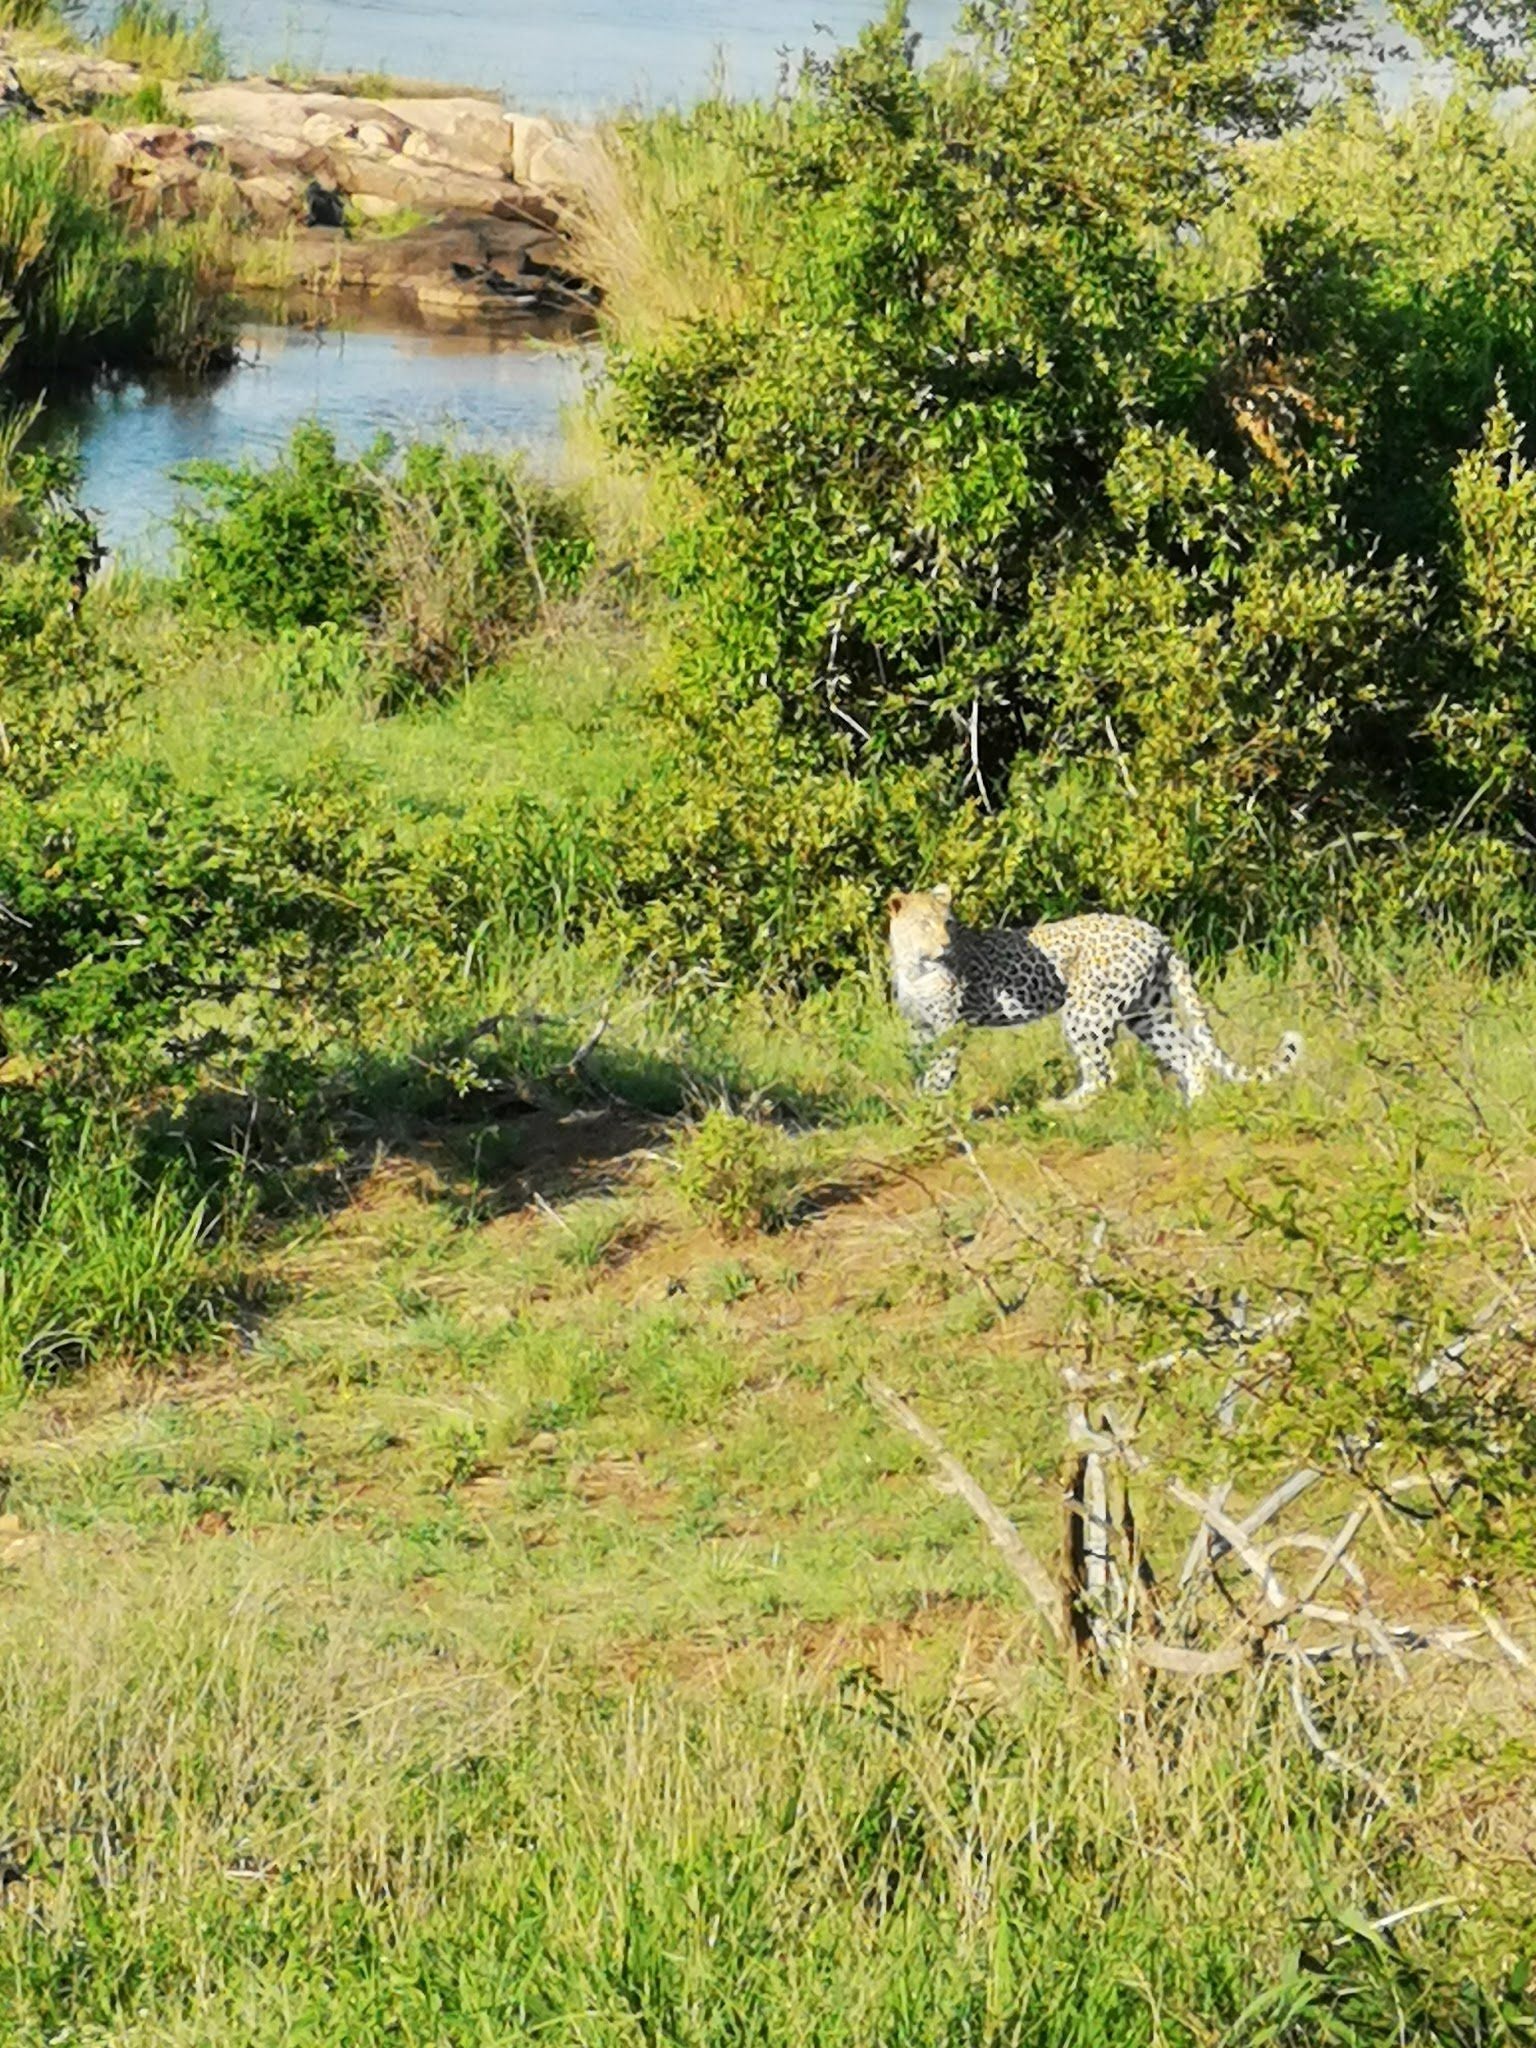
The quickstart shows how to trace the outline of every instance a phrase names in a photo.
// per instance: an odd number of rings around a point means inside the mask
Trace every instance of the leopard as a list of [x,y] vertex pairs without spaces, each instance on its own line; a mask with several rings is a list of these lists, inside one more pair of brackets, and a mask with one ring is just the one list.
[[973,930],[954,916],[952,888],[943,884],[889,898],[890,963],[896,1008],[911,1028],[923,1068],[918,1085],[925,1094],[944,1095],[955,1085],[966,1028],[1015,1028],[1058,1013],[1078,1073],[1077,1087],[1055,1100],[1057,1108],[1077,1108],[1102,1092],[1112,1080],[1112,1050],[1122,1027],[1144,1046],[1190,1104],[1202,1097],[1211,1074],[1231,1083],[1270,1082],[1296,1064],[1302,1051],[1299,1033],[1286,1031],[1271,1062],[1252,1070],[1238,1065],[1217,1043],[1188,965],[1162,930],[1138,918],[1099,911],[1025,927]]

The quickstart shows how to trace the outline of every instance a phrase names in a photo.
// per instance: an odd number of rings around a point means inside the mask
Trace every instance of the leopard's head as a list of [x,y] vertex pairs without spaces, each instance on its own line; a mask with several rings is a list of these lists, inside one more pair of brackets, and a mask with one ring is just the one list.
[[891,956],[898,970],[940,960],[949,950],[953,935],[952,890],[946,885],[937,885],[932,890],[893,894],[888,903]]

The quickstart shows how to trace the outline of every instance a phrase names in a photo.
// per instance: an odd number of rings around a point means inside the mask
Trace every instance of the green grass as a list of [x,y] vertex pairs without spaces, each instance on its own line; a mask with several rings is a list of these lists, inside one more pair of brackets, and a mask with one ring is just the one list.
[[71,136],[13,121],[0,128],[0,288],[14,316],[4,367],[9,377],[80,374],[107,366],[165,362],[202,367],[228,347],[227,317],[221,301],[206,290],[206,238],[200,230],[167,228],[135,233],[108,198],[106,170]]
[[0,28],[8,30],[39,31],[62,31],[64,26],[62,13],[55,0],[3,0],[0,10]]
[[[670,2042],[1133,2043],[1319,2038],[1443,2043],[1480,2037],[1448,2030],[1457,1995],[1433,1988],[1469,1961],[1464,1920],[1431,1913],[1386,1949],[1349,1929],[1408,1884],[1442,1877],[1402,1852],[1398,1828],[1361,1812],[1280,1735],[1253,1734],[1224,1703],[1184,1711],[1162,1741],[1117,1733],[1112,1708],[1025,1674],[992,1706],[896,1704],[872,1678],[829,1691],[792,1658],[785,1675],[596,1692],[513,1632],[476,1645],[444,1577],[474,1536],[448,1519],[420,1543],[421,1591],[403,1601],[382,1576],[335,1578],[322,1625],[296,1596],[287,1553],[210,1535],[178,1549],[173,1583],[127,1559],[104,1587],[58,1542],[51,1566],[79,1619],[4,1690],[9,1738],[28,1758],[5,1788],[25,1906],[0,1924],[10,2038],[174,2042]],[[1300,2023],[1264,2034],[1240,2016],[1284,1977],[1286,1942],[1304,1920],[1306,1962],[1283,1993]],[[101,1776],[66,1792],[83,1750],[101,1756]],[[1432,1768],[1432,1738],[1404,1744],[1409,1769]],[[42,1565],[35,1555],[12,1570],[26,1588]]]
[[91,110],[92,118],[110,127],[124,127],[155,124],[185,125],[186,117],[162,78],[152,77],[139,84],[132,92],[103,98],[94,103]]
[[[1042,1550],[1053,1540],[1062,1355],[1138,1359],[1167,1344],[1165,1285],[1274,1293],[1310,1283],[1334,1328],[1362,1326],[1361,1276],[1250,1213],[1264,1192],[1297,1187],[1343,1213],[1397,1157],[1450,1241],[1421,1251],[1448,1308],[1522,1268],[1532,1148],[1520,1082],[1529,983],[1489,984],[1427,956],[1363,977],[1327,954],[1276,980],[1234,973],[1219,991],[1240,1045],[1299,1009],[1312,1037],[1302,1077],[1271,1099],[1228,1092],[1188,1118],[1143,1070],[1066,1131],[1031,1111],[968,1126],[988,1188],[896,1088],[900,1052],[875,992],[850,989],[798,1011],[630,995],[592,1064],[612,1088],[653,1060],[698,1087],[730,1050],[742,1078],[830,1105],[776,1135],[810,1200],[790,1227],[724,1240],[685,1199],[672,1164],[677,1125],[590,1098],[527,1115],[395,1123],[362,1145],[340,1201],[265,1236],[261,1316],[169,1380],[103,1368],[13,1412],[3,1440],[0,1793],[14,1878],[0,1943],[12,2040],[362,2041],[1105,2043],[1513,2041],[1492,2002],[1525,1946],[1531,1901],[1515,1847],[1528,1820],[1529,1708],[1498,1669],[1395,1686],[1366,1672],[1318,1688],[1332,1742],[1392,1787],[1385,1806],[1312,1753],[1276,1680],[1130,1698],[1064,1678],[976,1529],[860,1395],[868,1370],[903,1385]],[[973,1107],[1029,1097],[1061,1064],[1048,1028],[984,1047],[969,1076]],[[1364,1548],[1398,1601],[1454,1612],[1453,1569]],[[571,999],[598,962],[524,964],[520,1000]],[[1148,1415],[1190,1471],[1206,1456],[1179,1413],[1201,1368]],[[1528,1629],[1522,1575],[1488,1549],[1499,1602]],[[1246,1499],[1273,1451],[1237,1450]],[[977,1274],[1027,1297],[1001,1317]],[[1147,1537],[1161,1563],[1177,1532],[1152,1514]],[[1434,1899],[1388,1938],[1361,1929]],[[1394,1300],[1391,1258],[1364,1288]],[[515,992],[489,976],[469,1007]],[[1074,1271],[1097,1242],[1088,1297]]]
[[0,1395],[13,1396],[28,1379],[43,1380],[127,1348],[143,1360],[174,1356],[221,1326],[215,1263],[209,1255],[216,1220],[211,1202],[177,1173],[148,1182],[114,1131],[100,1132],[84,1121],[74,1142],[55,1144],[32,1202],[14,1199],[0,1208]]
[[379,683],[343,635],[329,635],[334,657],[316,661],[326,635],[292,636],[274,643],[236,632],[191,629],[141,585],[126,582],[115,602],[142,637],[151,679],[123,745],[130,756],[167,767],[183,787],[215,791],[262,772],[292,773],[321,754],[386,782],[400,811],[454,808],[475,792],[511,788],[541,794],[615,794],[644,764],[650,742],[638,719],[614,714],[636,682],[634,641],[598,617],[570,619],[525,643],[509,661],[477,674],[444,705],[383,718],[374,712]]
[[225,75],[226,59],[221,37],[206,8],[184,10],[165,5],[163,0],[118,0],[111,20],[99,41],[104,56],[137,66],[152,78],[178,80],[192,76],[211,81]]
[[[84,1050],[19,1002],[2,1012],[8,1183],[0,1218],[0,1869],[0,2037],[32,2044],[568,2043],[1210,2048],[1481,2044],[1528,2039],[1532,1724],[1528,1682],[1503,1663],[1340,1666],[1310,1679],[1311,1715],[1343,1766],[1319,1756],[1277,1670],[1190,1684],[1097,1682],[1056,1654],[973,1519],[866,1397],[869,1375],[906,1392],[1044,1559],[1061,1547],[1066,1367],[1108,1389],[1160,1472],[1249,1504],[1303,1460],[1326,1475],[1286,1530],[1330,1534],[1374,1485],[1356,1552],[1384,1615],[1472,1625],[1487,1610],[1533,1641],[1529,1316],[1536,1146],[1528,1081],[1533,972],[1491,976],[1468,951],[1317,938],[1290,958],[1231,958],[1202,972],[1222,1040],[1244,1059],[1300,1026],[1304,1063],[1273,1090],[1223,1089],[1187,1112],[1133,1047],[1112,1093],[1072,1119],[1048,1106],[1070,1079],[1056,1025],[973,1040],[952,1105],[917,1100],[879,956],[805,1000],[730,992],[619,954],[603,929],[558,945],[519,917],[513,868],[467,945],[401,951],[349,1006],[311,975],[266,1066],[199,1045],[196,1014],[88,1120],[115,1019]],[[81,629],[139,682],[49,820],[60,843],[152,786],[167,840],[213,796],[241,810],[252,862],[317,763],[367,803],[399,869],[434,848],[433,893],[469,883],[485,808],[535,796],[560,826],[653,772],[652,631],[596,599],[546,608],[514,650],[449,696],[382,716],[367,644],[348,628],[265,637],[176,609],[165,589],[126,577],[91,594]],[[1281,1341],[1249,1354],[1254,1387],[1229,1434],[1211,1424],[1232,1365],[1212,1326],[1238,1304],[1303,1311]],[[1148,1479],[1135,1490],[1142,1541],[1165,1584],[1188,1548],[1190,1516]],[[1433,1402],[1406,1401],[1414,1376],[1492,1300],[1507,1304]],[[1445,1505],[1421,1519],[1390,1506],[1392,1480],[1431,1471]],[[319,904],[374,880],[317,866]],[[191,922],[197,893],[177,867],[162,891]]]
[[779,117],[754,104],[719,101],[684,118],[668,115],[610,126],[594,134],[584,146],[580,179],[581,203],[571,225],[578,268],[603,287],[605,318],[626,343],[707,317],[725,322],[748,311],[762,290],[767,256],[784,227],[767,182],[742,173],[742,162],[756,144],[779,131]]

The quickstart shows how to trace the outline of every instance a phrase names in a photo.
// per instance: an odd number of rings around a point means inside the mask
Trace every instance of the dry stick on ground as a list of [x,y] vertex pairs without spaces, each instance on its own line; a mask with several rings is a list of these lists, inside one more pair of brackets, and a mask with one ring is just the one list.
[[[1323,1478],[1316,1469],[1304,1468],[1292,1474],[1242,1519],[1225,1515],[1226,1485],[1204,1500],[1178,1483],[1153,1476],[1169,1495],[1201,1519],[1180,1580],[1186,1606],[1223,1555],[1235,1555],[1263,1586],[1265,1605],[1248,1620],[1246,1641],[1209,1651],[1135,1637],[1133,1625],[1123,1628],[1115,1648],[1147,1667],[1186,1676],[1213,1676],[1268,1659],[1290,1662],[1298,1716],[1308,1740],[1330,1761],[1336,1760],[1311,1720],[1300,1692],[1300,1674],[1306,1665],[1344,1657],[1381,1659],[1405,1676],[1400,1649],[1433,1649],[1452,1656],[1468,1656],[1467,1643],[1486,1638],[1515,1667],[1530,1673],[1532,1659],[1502,1625],[1483,1614],[1481,1630],[1450,1630],[1419,1623],[1384,1623],[1369,1607],[1363,1577],[1347,1555],[1375,1501],[1357,1508],[1336,1537],[1290,1536],[1263,1547],[1251,1541],[1258,1531]],[[1150,1463],[1127,1442],[1106,1413],[1101,1433],[1088,1429],[1083,1402],[1088,1390],[1068,1375],[1069,1435],[1079,1453],[1066,1484],[1067,1528],[1063,1551],[1064,1607],[1078,1650],[1093,1642],[1105,1664],[1111,1618],[1102,1612],[1104,1568],[1089,1532],[1105,1519],[1102,1459],[1114,1456],[1126,1471],[1150,1472]],[[915,1413],[888,1389],[866,1380],[867,1391],[948,1470],[951,1487],[971,1505],[1005,1555],[1018,1533]],[[1321,1553],[1323,1562],[1302,1594],[1288,1597],[1274,1573],[1269,1552],[1285,1544]],[[1048,1257],[1065,1264],[1004,1200],[957,1125],[953,1139],[996,1210]],[[1290,1304],[1249,1328],[1242,1313],[1225,1334],[1241,1348],[1303,1316],[1304,1307]],[[1480,1311],[1466,1337],[1437,1355],[1429,1382],[1459,1369],[1466,1344],[1498,1333],[1485,1329],[1497,1302]],[[1313,1597],[1329,1574],[1342,1566],[1355,1583],[1358,1606],[1349,1610],[1321,1607]],[[1341,1641],[1299,1646],[1283,1633],[1294,1617],[1325,1622],[1347,1631]],[[1060,1642],[1067,1634],[1046,1604],[1044,1570],[1026,1550],[1029,1571],[1018,1575]],[[1191,1345],[1139,1372],[1170,1364],[1200,1347]],[[1389,1495],[1426,1482],[1417,1478],[1391,1485]],[[1224,1409],[1234,1402],[1241,1386],[1234,1384],[1223,1398]]]
[[891,1387],[869,1376],[862,1383],[870,1399],[900,1428],[923,1447],[948,1490],[962,1499],[982,1523],[990,1538],[1030,1598],[1057,1644],[1065,1643],[1058,1590],[1042,1563],[1025,1544],[1015,1526],[948,1450],[941,1439]]
[[[1200,1516],[1207,1546],[1203,1569],[1209,1569],[1216,1541],[1243,1564],[1265,1590],[1265,1606],[1249,1619],[1249,1643],[1216,1651],[1174,1650],[1165,1644],[1132,1642],[1131,1654],[1151,1667],[1194,1675],[1234,1669],[1256,1655],[1291,1661],[1294,1691],[1301,1666],[1343,1655],[1381,1658],[1401,1681],[1408,1677],[1401,1651],[1432,1649],[1457,1659],[1470,1657],[1469,1644],[1486,1638],[1517,1669],[1531,1670],[1531,1658],[1499,1621],[1479,1608],[1483,1628],[1452,1629],[1419,1622],[1385,1623],[1371,1607],[1364,1575],[1348,1554],[1375,1502],[1359,1503],[1331,1540],[1306,1531],[1282,1536],[1261,1547],[1251,1541],[1256,1531],[1322,1476],[1306,1467],[1280,1485],[1240,1522],[1176,1481],[1163,1482],[1168,1495]],[[1284,1547],[1319,1553],[1321,1560],[1297,1595],[1287,1595],[1273,1569],[1273,1556]],[[1312,1620],[1345,1631],[1342,1641],[1307,1647],[1268,1637],[1294,1619]],[[1357,1603],[1350,1609],[1320,1604],[1316,1597],[1328,1578],[1341,1568],[1351,1580]],[[1100,1446],[1117,1449],[1126,1468],[1150,1473],[1150,1461],[1116,1436],[1112,1416],[1104,1414]],[[1304,1731],[1312,1741],[1315,1730],[1304,1718]]]
[[[1490,1639],[1513,1664],[1529,1667],[1526,1653],[1503,1628],[1449,1629],[1432,1624],[1384,1623],[1366,1608],[1344,1609],[1321,1605],[1312,1597],[1332,1571],[1345,1565],[1356,1581],[1359,1569],[1348,1563],[1348,1550],[1364,1521],[1358,1508],[1335,1537],[1286,1537],[1285,1542],[1323,1553],[1301,1595],[1291,1598],[1280,1588],[1266,1556],[1254,1549],[1250,1531],[1301,1492],[1298,1473],[1240,1522],[1176,1483],[1166,1490],[1194,1508],[1211,1534],[1240,1537],[1231,1550],[1244,1564],[1258,1565],[1267,1605],[1252,1619],[1244,1641],[1209,1650],[1126,1634],[1116,1647],[1142,1667],[1173,1676],[1203,1678],[1229,1675],[1260,1664],[1289,1664],[1293,1700],[1304,1735],[1324,1759],[1355,1776],[1366,1775],[1329,1746],[1318,1730],[1301,1689],[1301,1673],[1310,1665],[1379,1659],[1401,1674],[1402,1649],[1432,1649],[1453,1657],[1468,1658],[1472,1641]],[[945,1489],[962,1498],[982,1522],[1059,1645],[1068,1644],[1055,1586],[1016,1528],[911,1406],[882,1382],[867,1376],[863,1384],[870,1399],[930,1455]],[[1343,1636],[1323,1644],[1302,1645],[1274,1636],[1293,1618],[1314,1620],[1344,1631]],[[1082,1535],[1073,1542],[1072,1525],[1086,1523],[1082,1493],[1068,1500],[1067,1577],[1076,1578],[1081,1606]],[[1098,1638],[1086,1613],[1076,1631],[1080,1649]],[[1112,1436],[1080,1431],[1096,1441],[1094,1456],[1117,1446]],[[1134,1469],[1150,1471],[1150,1461],[1133,1452]]]

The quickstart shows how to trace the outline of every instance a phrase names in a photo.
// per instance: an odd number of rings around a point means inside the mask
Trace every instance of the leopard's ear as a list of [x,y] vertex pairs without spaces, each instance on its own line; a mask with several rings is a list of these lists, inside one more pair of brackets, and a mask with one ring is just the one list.
[[908,898],[903,893],[893,893],[890,897],[888,903],[888,913],[893,918],[899,916],[905,907]]
[[946,908],[951,905],[953,893],[951,887],[946,884],[937,884],[930,892],[936,901]]

